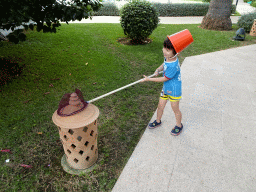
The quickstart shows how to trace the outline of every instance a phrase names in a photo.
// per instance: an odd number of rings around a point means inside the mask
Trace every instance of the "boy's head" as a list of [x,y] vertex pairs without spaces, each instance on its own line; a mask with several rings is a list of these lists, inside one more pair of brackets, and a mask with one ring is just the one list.
[[170,40],[168,39],[170,38],[166,38],[163,44],[163,49],[164,57],[167,57],[165,58],[170,57],[168,58],[175,56],[176,54],[176,52]]

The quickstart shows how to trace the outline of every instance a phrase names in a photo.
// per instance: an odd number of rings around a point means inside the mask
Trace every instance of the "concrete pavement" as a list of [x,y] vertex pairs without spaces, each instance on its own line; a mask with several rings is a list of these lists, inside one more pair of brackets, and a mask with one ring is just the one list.
[[[255,12],[256,14],[256,8],[251,6],[249,5],[251,4],[246,3],[242,0],[238,0],[237,8],[236,10],[242,15]],[[236,1],[232,2],[235,4]]]
[[[193,17],[159,17],[160,21],[160,24],[199,24],[202,22],[203,18],[203,16],[197,16]],[[91,19],[93,20],[88,19],[84,19],[80,21],[74,21],[68,23],[120,23],[120,17],[118,16],[95,16]],[[239,16],[231,16],[231,20],[233,24],[236,24],[239,18]]]
[[[162,120],[162,126],[152,130],[147,128],[111,192],[197,192],[201,191],[206,192],[256,192],[256,89],[256,45],[250,45],[248,46],[230,49],[186,58],[181,67],[183,99],[180,103],[180,109],[183,115],[182,122],[184,126],[184,131],[177,137],[171,136],[170,131],[175,125],[175,117],[172,111],[170,104],[166,106]],[[156,119],[156,112],[151,120],[152,121]]]

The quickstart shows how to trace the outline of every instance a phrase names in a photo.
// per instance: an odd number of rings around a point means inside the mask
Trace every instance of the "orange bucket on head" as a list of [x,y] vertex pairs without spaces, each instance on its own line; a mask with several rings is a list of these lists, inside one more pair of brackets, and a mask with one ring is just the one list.
[[186,30],[181,31],[169,36],[167,36],[168,38],[171,42],[176,52],[176,53],[180,53],[183,50],[189,45],[193,42],[193,38],[191,34],[188,29],[184,29]]

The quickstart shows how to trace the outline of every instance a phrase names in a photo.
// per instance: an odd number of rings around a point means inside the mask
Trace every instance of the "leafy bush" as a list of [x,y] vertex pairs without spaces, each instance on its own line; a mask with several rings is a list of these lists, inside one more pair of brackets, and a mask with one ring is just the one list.
[[244,0],[245,3],[251,2],[255,2],[256,0]]
[[193,3],[175,4],[169,4],[155,3],[154,6],[161,16],[201,16],[206,15],[207,12],[209,8],[209,3]]
[[156,10],[151,3],[144,1],[145,2],[138,1],[134,1],[122,6],[120,17],[121,15],[121,25],[124,31],[124,34],[131,38],[134,42],[138,41],[139,44],[142,40],[145,40],[148,36],[152,34],[153,30],[157,27],[158,23],[159,23],[158,14]]
[[[153,5],[159,13],[160,16],[201,16],[205,16],[208,11],[209,7],[209,3],[193,3],[175,4],[171,4],[155,3]],[[232,5],[232,9],[231,12],[234,13],[236,12],[236,5]]]
[[254,22],[254,19],[256,19],[256,13],[249,13],[251,14],[247,14],[240,17],[237,24],[240,28],[244,28],[246,32],[248,32],[249,33],[251,29]]
[[255,1],[253,2],[252,2],[251,6],[256,7],[256,1]]
[[236,12],[236,5],[234,4],[232,4],[231,10],[231,14],[235,14]]
[[101,3],[104,5],[98,10],[100,11],[94,12],[94,14],[92,15],[97,16],[119,16],[120,12],[119,14],[119,9],[117,7],[114,3]]
[[[208,11],[209,7],[209,3],[187,3],[181,4],[177,3],[173,4],[159,3],[152,3],[153,7],[156,8],[156,9],[159,14],[159,16],[186,16],[205,16]],[[94,13],[94,16],[119,16],[120,12],[117,6],[113,3],[103,3],[103,7],[101,7],[99,11]],[[236,9],[236,5],[232,5],[232,13],[234,13],[235,15]]]
[[[212,0],[202,0],[202,2],[210,2]],[[232,0],[232,4],[233,2],[235,0]],[[246,0],[244,0],[244,1],[245,1]]]

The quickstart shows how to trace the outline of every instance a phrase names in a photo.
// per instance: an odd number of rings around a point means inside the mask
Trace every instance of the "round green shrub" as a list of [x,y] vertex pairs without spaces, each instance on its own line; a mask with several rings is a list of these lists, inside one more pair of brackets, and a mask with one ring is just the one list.
[[251,29],[254,22],[254,19],[256,19],[256,13],[249,13],[251,14],[246,14],[240,17],[240,18],[237,23],[237,24],[240,28],[244,28],[244,30],[248,33],[249,33]]
[[144,40],[152,34],[153,30],[157,28],[158,22],[159,24],[158,14],[156,10],[151,3],[144,1],[133,1],[123,6],[120,16],[121,18],[121,25],[124,31],[124,34],[131,38],[133,42],[137,42],[139,43]]

